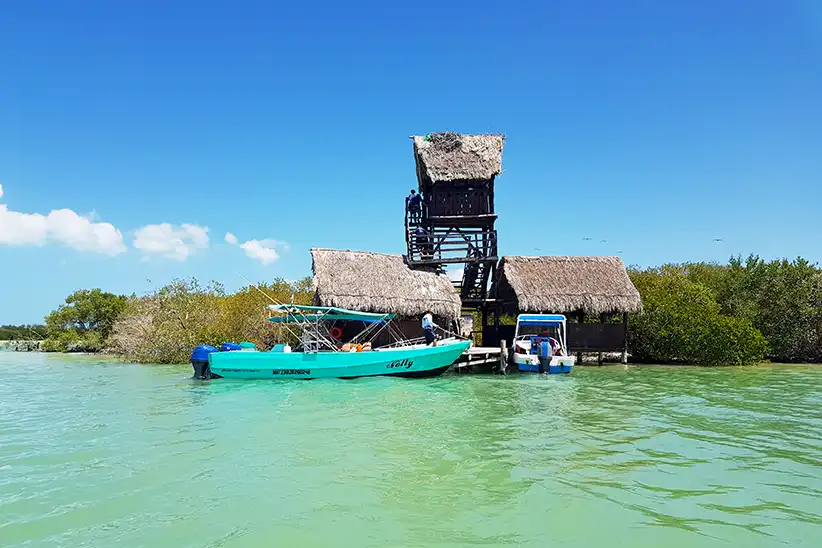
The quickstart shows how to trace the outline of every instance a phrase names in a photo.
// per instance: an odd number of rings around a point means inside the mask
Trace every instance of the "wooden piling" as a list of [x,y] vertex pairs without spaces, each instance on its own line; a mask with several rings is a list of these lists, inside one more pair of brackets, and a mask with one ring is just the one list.
[[[608,319],[608,314],[605,313],[601,313],[599,319],[601,324],[603,324],[607,323]],[[598,366],[602,366],[603,364],[603,355],[602,351],[599,351],[597,356],[598,362]]]
[[508,353],[507,351],[506,340],[502,339],[500,343],[499,371],[501,375],[506,375]]
[[628,337],[628,314],[626,311],[623,315],[624,339],[623,343],[622,360],[622,364],[627,364]]

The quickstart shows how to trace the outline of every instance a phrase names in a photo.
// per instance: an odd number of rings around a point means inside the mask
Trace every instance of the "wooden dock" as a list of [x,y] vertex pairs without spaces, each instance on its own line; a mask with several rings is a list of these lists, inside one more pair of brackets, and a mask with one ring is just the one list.
[[507,359],[507,351],[504,340],[499,347],[472,347],[462,354],[453,365],[455,372],[466,372],[476,368],[489,369],[505,374]]

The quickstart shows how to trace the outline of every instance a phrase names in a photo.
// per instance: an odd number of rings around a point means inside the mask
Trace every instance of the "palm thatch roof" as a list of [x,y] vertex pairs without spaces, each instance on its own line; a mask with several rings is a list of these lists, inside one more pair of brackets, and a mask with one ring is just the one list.
[[417,168],[417,175],[421,185],[425,182],[435,182],[465,180],[490,180],[501,172],[502,152],[504,137],[500,135],[468,135],[448,132],[431,134],[427,136],[413,136],[414,151]]
[[313,300],[317,306],[334,306],[361,311],[392,313],[402,316],[419,316],[430,310],[437,316],[451,320],[459,317],[461,309],[460,298],[447,276],[409,268],[403,256],[359,251],[313,248],[312,253],[315,295]]
[[507,256],[500,259],[499,298],[509,305],[513,304],[521,312],[531,312],[572,313],[580,310],[588,314],[635,312],[642,310],[641,297],[629,278],[624,264],[619,257],[597,256],[541,256],[537,257]]

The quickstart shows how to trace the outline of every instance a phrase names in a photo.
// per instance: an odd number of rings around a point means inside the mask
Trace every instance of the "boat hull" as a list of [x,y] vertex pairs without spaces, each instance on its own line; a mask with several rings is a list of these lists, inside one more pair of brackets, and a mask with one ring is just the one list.
[[[576,359],[572,356],[552,356],[548,367],[543,366],[543,372],[551,374],[558,374],[562,373],[567,374],[571,372]],[[530,354],[514,353],[514,360],[519,371],[524,372],[540,372],[540,361],[538,356]]]
[[442,375],[470,345],[470,341],[455,340],[451,342],[441,341],[436,347],[421,345],[356,352],[296,352],[292,353],[274,352],[216,352],[209,355],[209,367],[212,375],[223,378],[246,379],[306,379],[339,378],[347,379],[372,376],[425,377]]

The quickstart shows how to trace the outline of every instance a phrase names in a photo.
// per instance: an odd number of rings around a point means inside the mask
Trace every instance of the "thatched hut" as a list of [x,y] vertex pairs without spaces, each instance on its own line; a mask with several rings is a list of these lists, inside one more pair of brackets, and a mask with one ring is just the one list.
[[501,172],[504,137],[500,135],[468,135],[448,132],[412,137],[419,189],[423,197],[424,216],[431,218],[461,218],[461,225],[479,220],[485,224],[494,216],[494,179]]
[[499,285],[496,295],[509,307],[521,312],[574,314],[581,312],[591,315],[638,312],[642,307],[640,295],[628,276],[625,265],[618,257],[596,256],[541,256],[537,257],[505,256],[499,262]]
[[490,181],[501,172],[502,156],[504,137],[500,135],[472,135],[447,132],[430,134],[426,136],[413,136],[415,158],[420,189],[424,191],[426,186],[437,183],[464,181]]
[[[568,345],[571,350],[598,352],[601,360],[603,351],[620,351],[625,362],[627,355],[628,314],[642,310],[641,297],[628,275],[625,265],[618,257],[566,256],[541,256],[537,257],[505,256],[499,262],[498,281],[492,291],[502,304],[502,309],[509,313],[557,313],[567,315],[574,323],[568,324]],[[497,331],[498,338],[513,337],[513,328]],[[599,316],[599,323],[585,322],[585,316]],[[621,315],[622,322],[614,323],[616,313]]]
[[418,321],[427,310],[431,310],[438,318],[448,321],[459,319],[462,302],[448,277],[428,271],[410,269],[402,256],[359,251],[324,249],[311,249],[313,267],[315,296],[314,303],[320,306],[334,306],[361,311],[393,313],[403,317],[414,318]]

